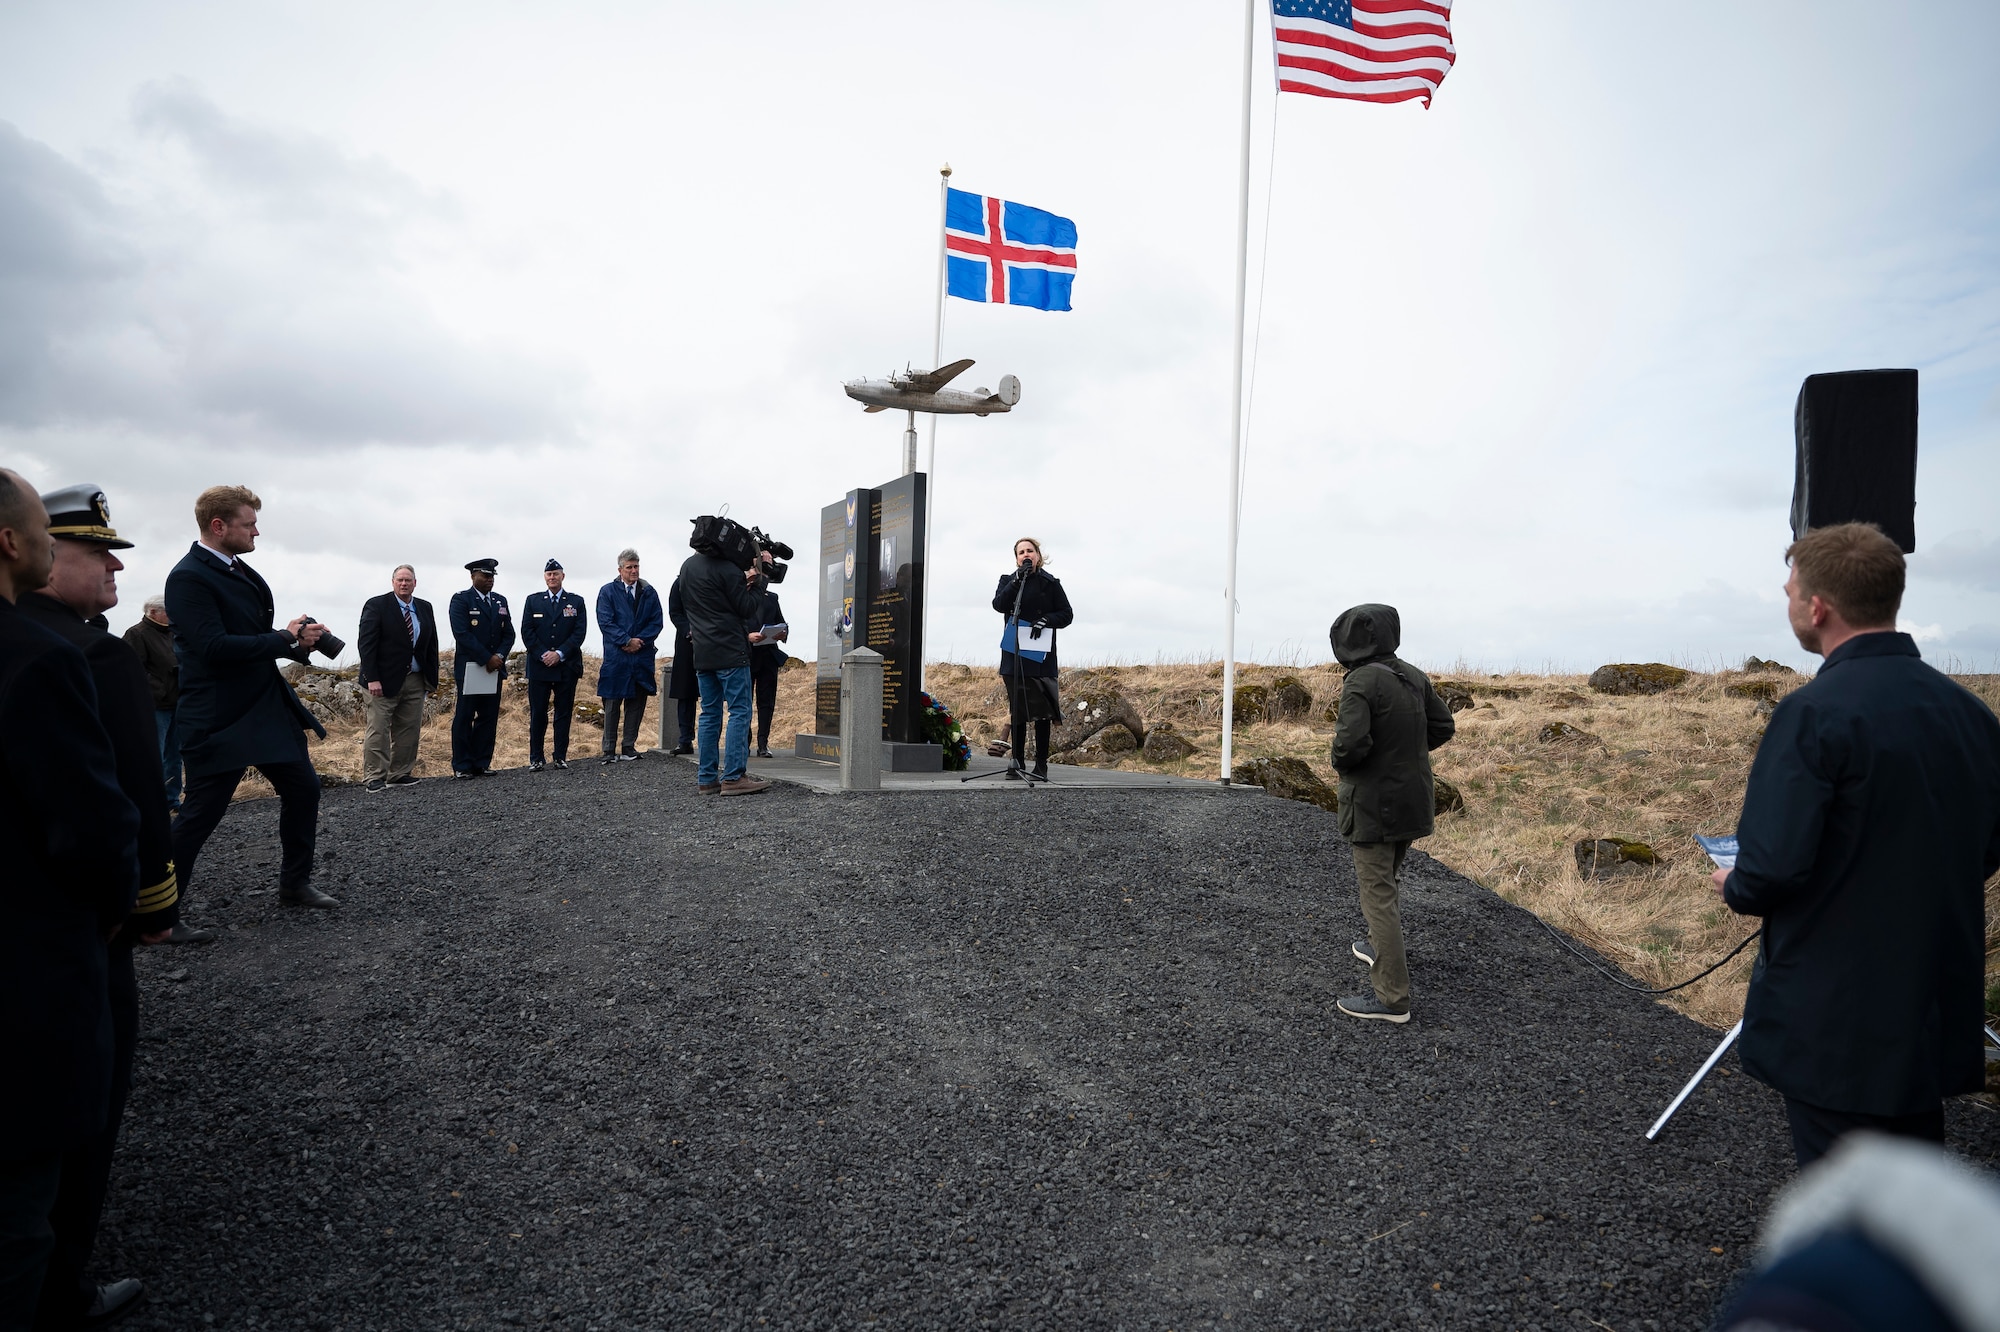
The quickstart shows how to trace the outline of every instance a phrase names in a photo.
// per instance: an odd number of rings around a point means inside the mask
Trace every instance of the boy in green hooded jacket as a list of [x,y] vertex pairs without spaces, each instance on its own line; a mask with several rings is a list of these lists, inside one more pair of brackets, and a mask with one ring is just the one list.
[[1434,785],[1428,754],[1453,738],[1456,723],[1424,672],[1394,656],[1400,644],[1400,616],[1392,606],[1368,603],[1345,610],[1334,622],[1329,635],[1336,658],[1346,670],[1330,759],[1339,776],[1339,829],[1351,844],[1361,905],[1370,939],[1352,943],[1353,955],[1369,964],[1373,994],[1339,999],[1339,1011],[1358,1018],[1405,1023],[1410,1017],[1410,983],[1400,924],[1397,880],[1411,841],[1434,832]]

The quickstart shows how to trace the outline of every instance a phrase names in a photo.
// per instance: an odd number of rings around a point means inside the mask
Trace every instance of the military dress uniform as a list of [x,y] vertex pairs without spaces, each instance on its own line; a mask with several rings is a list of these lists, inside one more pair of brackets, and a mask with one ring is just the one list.
[[[565,768],[577,686],[583,671],[583,649],[590,622],[584,598],[574,593],[543,591],[531,594],[524,603],[520,629],[521,643],[525,650],[530,712],[530,766],[540,771],[545,761],[544,740],[553,706],[555,763]],[[551,650],[560,656],[553,667],[542,662],[542,655]],[[563,568],[553,557],[545,565],[545,574]]]
[[[458,591],[451,600],[448,611],[456,649],[454,671],[457,694],[452,731],[452,765],[454,776],[478,776],[491,767],[496,741],[501,695],[498,689],[491,693],[469,694],[463,689],[469,665],[484,665],[496,655],[503,660],[498,672],[504,682],[507,656],[514,646],[516,631],[505,596],[497,592],[481,592],[475,587]],[[472,561],[465,566],[469,572],[496,573],[497,561],[490,558]]]

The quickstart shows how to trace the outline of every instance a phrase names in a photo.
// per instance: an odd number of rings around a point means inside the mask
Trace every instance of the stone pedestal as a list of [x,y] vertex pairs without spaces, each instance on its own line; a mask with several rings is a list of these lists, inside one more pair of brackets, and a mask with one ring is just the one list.
[[879,790],[881,784],[882,746],[883,656],[862,646],[846,653],[841,660],[841,740],[840,751],[841,785],[843,790]]

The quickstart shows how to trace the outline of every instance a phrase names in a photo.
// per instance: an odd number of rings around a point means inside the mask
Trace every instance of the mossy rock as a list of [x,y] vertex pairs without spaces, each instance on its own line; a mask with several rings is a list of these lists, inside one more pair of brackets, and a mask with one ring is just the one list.
[[1545,700],[1547,706],[1558,709],[1566,709],[1590,705],[1590,700],[1584,695],[1572,690],[1564,689],[1556,692]]
[[1579,745],[1598,743],[1598,737],[1568,722],[1556,721],[1544,725],[1537,733],[1537,739],[1543,743]]
[[1454,784],[1439,776],[1433,774],[1434,792],[1434,812],[1439,815],[1465,809],[1465,802],[1462,794]]
[[1093,738],[1093,742],[1106,754],[1116,754],[1133,752],[1139,748],[1139,743],[1125,726],[1113,726],[1106,728]]
[[1142,756],[1149,762],[1160,764],[1176,762],[1186,759],[1194,753],[1196,748],[1187,738],[1179,734],[1171,722],[1161,722],[1152,727],[1141,749]]
[[1325,783],[1302,760],[1286,757],[1247,760],[1235,766],[1231,777],[1237,784],[1261,786],[1268,795],[1313,804],[1329,812],[1338,813],[1338,796],[1336,790]]
[[1746,658],[1742,669],[1747,673],[1767,672],[1788,675],[1798,675],[1797,671],[1783,663],[1758,658],[1753,655]]
[[1122,747],[1131,750],[1144,742],[1146,727],[1136,707],[1116,685],[1095,677],[1079,673],[1063,685],[1063,715],[1052,730],[1051,747],[1057,751],[1081,749],[1085,743],[1110,727],[1117,726],[1128,732],[1131,743]]
[[1433,686],[1437,694],[1446,704],[1450,712],[1455,714],[1473,708],[1477,703],[1470,686],[1458,681],[1436,681]]
[[1762,701],[1775,702],[1779,692],[1779,683],[1774,680],[1765,679],[1746,681],[1726,685],[1723,692],[1728,696]]
[[1237,686],[1234,692],[1232,718],[1235,725],[1241,727],[1265,721],[1270,715],[1270,691],[1266,686],[1251,684]]
[[1618,837],[1581,839],[1574,845],[1574,854],[1579,874],[1585,878],[1601,878],[1628,871],[1630,867],[1645,867],[1657,865],[1660,859],[1654,849],[1646,843]]
[[1682,668],[1660,663],[1625,663],[1602,665],[1590,675],[1588,685],[1596,692],[1614,695],[1654,695],[1680,687],[1692,677],[1692,673]]
[[1269,687],[1268,700],[1268,714],[1272,720],[1289,720],[1306,716],[1312,706],[1313,696],[1311,690],[1297,676],[1281,676]]
[[816,664],[796,656],[787,656],[780,669],[784,671],[800,670],[814,667]]
[[604,722],[602,701],[593,697],[577,701],[573,710],[574,719],[578,722],[602,728]]

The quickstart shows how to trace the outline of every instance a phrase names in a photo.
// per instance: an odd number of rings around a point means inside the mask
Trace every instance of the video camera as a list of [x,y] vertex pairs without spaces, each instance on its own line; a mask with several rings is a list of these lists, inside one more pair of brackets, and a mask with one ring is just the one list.
[[[788,561],[794,558],[795,551],[789,545],[774,540],[759,528],[753,527],[750,533],[758,551],[772,555],[776,561]],[[789,567],[783,563],[772,563],[767,570],[768,580],[773,583],[783,582]]]
[[[746,528],[726,516],[705,515],[692,520],[694,528],[689,544],[694,550],[723,557],[740,569],[749,570],[757,566],[759,554],[769,553],[779,560],[788,560],[794,557],[794,550],[784,543],[775,541],[757,527]],[[762,571],[770,583],[782,582],[789,568],[784,563],[774,563]]]

